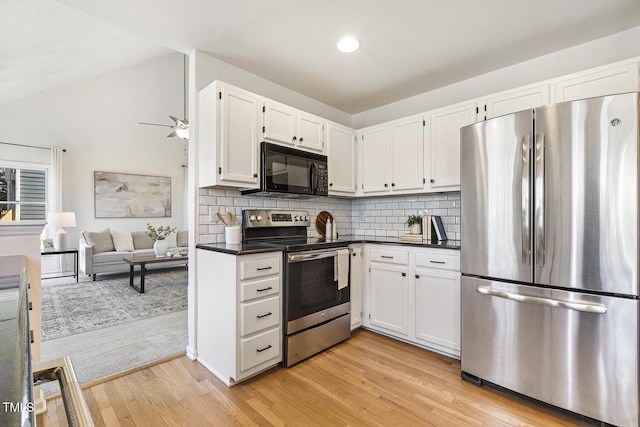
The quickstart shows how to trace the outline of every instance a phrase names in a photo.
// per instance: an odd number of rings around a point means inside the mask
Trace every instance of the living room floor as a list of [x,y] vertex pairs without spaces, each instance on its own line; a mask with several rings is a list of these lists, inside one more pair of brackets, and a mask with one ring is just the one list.
[[[88,276],[80,276],[78,283],[71,277],[42,280],[43,320],[43,340],[41,344],[41,360],[49,360],[64,356],[70,356],[81,385],[88,383],[177,355],[184,354],[187,343],[187,316],[186,303],[187,269],[183,268],[148,271],[148,293],[140,294],[130,288],[128,273],[107,274],[99,275],[96,283]],[[42,385],[45,398],[59,393],[59,385],[55,382]]]

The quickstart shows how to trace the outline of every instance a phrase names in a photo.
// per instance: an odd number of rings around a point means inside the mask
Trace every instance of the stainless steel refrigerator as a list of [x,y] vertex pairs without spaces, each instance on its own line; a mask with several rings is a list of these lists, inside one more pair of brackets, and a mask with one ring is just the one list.
[[480,384],[486,381],[597,420],[621,426],[638,426],[639,396],[638,346],[639,342],[638,231],[638,93],[629,93],[557,104],[487,120],[461,129],[461,165],[462,377]]

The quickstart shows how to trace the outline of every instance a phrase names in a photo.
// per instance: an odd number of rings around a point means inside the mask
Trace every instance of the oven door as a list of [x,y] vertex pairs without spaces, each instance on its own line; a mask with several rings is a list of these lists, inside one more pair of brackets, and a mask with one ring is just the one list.
[[[339,290],[338,281],[339,271],[335,268],[338,261],[338,253],[336,249],[327,250],[296,252],[288,254],[285,268],[284,311],[286,334],[290,334],[348,313],[350,306],[350,286],[348,285]],[[346,268],[350,269],[350,257],[346,256]],[[350,270],[347,275],[350,285]],[[344,248],[350,252],[351,248]]]

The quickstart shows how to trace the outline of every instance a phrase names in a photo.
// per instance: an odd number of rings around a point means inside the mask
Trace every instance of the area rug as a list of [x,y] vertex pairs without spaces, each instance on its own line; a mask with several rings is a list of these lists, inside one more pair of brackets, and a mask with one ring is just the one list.
[[[185,353],[188,343],[187,310],[144,319],[56,339],[41,342],[41,360],[49,360],[64,356],[70,357],[79,382],[83,384],[124,372],[169,357]],[[58,381],[41,385],[45,397],[49,397],[60,392]]]
[[129,274],[106,280],[99,280],[95,282],[68,283],[42,286],[42,341],[51,340],[157,316],[179,312],[187,309],[187,297],[188,273],[186,269],[176,270],[148,271],[145,278],[145,293],[141,294],[129,286]]

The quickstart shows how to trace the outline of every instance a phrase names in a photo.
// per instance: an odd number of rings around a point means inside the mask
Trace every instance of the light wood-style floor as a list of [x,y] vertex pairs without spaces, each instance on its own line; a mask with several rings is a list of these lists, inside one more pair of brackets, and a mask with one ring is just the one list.
[[[201,365],[183,356],[86,389],[84,393],[96,426],[224,426],[229,425],[326,426],[570,426],[587,424],[570,414],[492,387],[478,387],[460,379],[460,362],[363,330],[357,330],[351,339],[288,369],[278,367],[229,389]],[[61,398],[48,401],[47,425],[52,427],[67,426]]]

